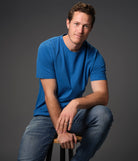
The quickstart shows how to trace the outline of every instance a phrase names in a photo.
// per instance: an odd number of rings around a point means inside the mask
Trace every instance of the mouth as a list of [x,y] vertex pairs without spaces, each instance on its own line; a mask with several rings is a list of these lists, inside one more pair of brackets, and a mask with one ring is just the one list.
[[82,37],[82,35],[76,35],[75,33],[75,37],[79,38],[80,40]]

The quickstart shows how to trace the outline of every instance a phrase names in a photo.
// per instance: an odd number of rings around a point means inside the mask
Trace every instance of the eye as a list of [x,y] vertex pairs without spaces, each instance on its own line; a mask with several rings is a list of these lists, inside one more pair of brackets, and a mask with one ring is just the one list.
[[89,25],[85,25],[82,27],[86,28],[89,28]]
[[73,23],[77,26],[80,24],[76,22],[77,23]]

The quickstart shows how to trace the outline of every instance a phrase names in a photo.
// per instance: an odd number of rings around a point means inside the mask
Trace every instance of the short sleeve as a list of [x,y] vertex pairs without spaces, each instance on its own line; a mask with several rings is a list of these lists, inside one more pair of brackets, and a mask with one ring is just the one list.
[[52,51],[49,46],[42,44],[44,45],[40,45],[38,49],[37,61],[36,66],[36,77],[38,78],[49,79],[53,79],[55,78],[54,63],[52,57]]
[[92,69],[91,67],[90,78],[91,81],[100,80],[106,80],[107,79],[106,76],[106,67],[105,62],[103,58],[97,50],[94,63]]

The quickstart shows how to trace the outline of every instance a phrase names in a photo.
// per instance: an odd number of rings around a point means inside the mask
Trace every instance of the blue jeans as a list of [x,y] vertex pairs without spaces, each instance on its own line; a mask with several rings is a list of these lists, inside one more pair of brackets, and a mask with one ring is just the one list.
[[[72,161],[89,161],[90,157],[91,159],[95,153],[102,144],[107,135],[112,123],[113,119],[113,117],[111,111],[107,107],[100,105],[98,105],[88,110],[84,109],[80,109],[76,115],[73,122],[72,127],[70,132],[75,134],[77,135],[81,135],[83,138],[81,142],[79,147],[77,149],[76,153],[72,159]],[[56,136],[57,135],[52,123],[50,117],[40,116],[35,116],[31,121],[27,127],[22,138],[19,151],[18,160],[19,161],[43,161],[46,156],[48,152],[48,150],[53,141],[53,140]]]

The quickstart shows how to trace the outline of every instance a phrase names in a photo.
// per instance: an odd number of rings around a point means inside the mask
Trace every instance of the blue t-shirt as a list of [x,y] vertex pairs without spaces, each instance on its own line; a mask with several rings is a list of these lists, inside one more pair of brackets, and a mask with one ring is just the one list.
[[91,81],[100,80],[106,80],[105,67],[105,63],[103,58],[99,53],[97,49],[92,46],[86,41],[85,40],[82,46],[78,52],[73,52],[68,49],[63,40],[63,35],[61,36],[55,37],[45,41],[44,42],[40,44],[38,51],[37,62],[36,75],[38,79],[39,77],[39,92],[36,104],[36,107],[34,111],[34,116],[38,115],[42,115],[49,116],[48,110],[45,101],[45,97],[42,85],[40,80],[41,78],[46,79],[56,79],[57,83],[57,97],[60,104],[61,108],[64,108],[72,99],[76,98],[81,97],[84,91],[88,81],[89,77]]

